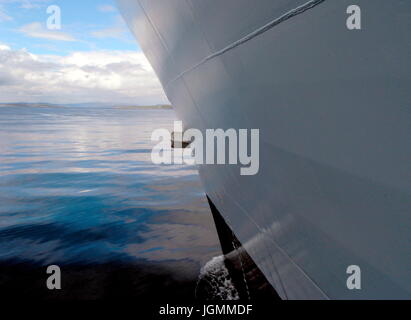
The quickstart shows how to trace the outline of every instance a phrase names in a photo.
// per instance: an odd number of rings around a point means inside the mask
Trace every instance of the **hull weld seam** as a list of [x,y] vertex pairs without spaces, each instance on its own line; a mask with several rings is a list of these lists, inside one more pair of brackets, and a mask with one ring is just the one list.
[[268,31],[279,24],[292,18],[308,10],[313,8],[327,0],[312,0],[308,2],[291,10],[279,17],[271,21],[265,25],[258,29],[250,33],[244,37],[234,42],[222,49],[206,57],[196,64],[188,69],[179,74],[178,76],[170,80],[165,86],[166,89],[173,82],[177,80],[182,77],[189,72],[197,68],[208,61],[220,56],[229,51],[251,40]]

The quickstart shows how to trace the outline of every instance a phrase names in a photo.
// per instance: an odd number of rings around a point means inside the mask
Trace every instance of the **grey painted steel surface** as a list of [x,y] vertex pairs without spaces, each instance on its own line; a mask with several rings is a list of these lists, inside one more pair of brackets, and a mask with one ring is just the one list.
[[[346,27],[346,9],[353,1],[341,0],[310,1],[300,0],[117,0],[125,18],[159,77],[171,102],[187,128],[260,128],[260,173],[255,176],[240,176],[238,166],[200,166],[200,174],[207,193],[259,267],[283,298],[293,299],[310,298],[316,299],[411,298],[411,106],[411,40],[411,0],[355,0],[362,10],[363,26],[362,31],[349,31]],[[346,286],[348,265],[360,265],[362,272],[362,289],[351,291]],[[277,24],[254,37],[246,37],[297,8],[308,4],[312,7]],[[241,45],[232,45],[245,38]]]

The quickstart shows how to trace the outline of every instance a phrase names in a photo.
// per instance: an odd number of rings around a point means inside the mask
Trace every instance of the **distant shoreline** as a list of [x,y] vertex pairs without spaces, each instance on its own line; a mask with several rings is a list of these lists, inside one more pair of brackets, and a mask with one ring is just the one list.
[[116,106],[113,108],[120,109],[124,109],[128,110],[133,109],[141,109],[145,110],[150,109],[168,110],[172,110],[174,108],[170,105],[151,105],[146,106]]
[[62,105],[51,104],[45,103],[0,103],[0,107],[29,107],[40,108],[65,107]]
[[0,103],[0,107],[21,107],[44,108],[55,108],[76,107],[80,108],[85,107],[105,107],[105,108],[109,107],[117,109],[130,110],[171,110],[174,108],[170,105],[165,104],[153,105],[118,105],[114,103],[112,104],[87,103],[73,104],[62,104],[40,103]]

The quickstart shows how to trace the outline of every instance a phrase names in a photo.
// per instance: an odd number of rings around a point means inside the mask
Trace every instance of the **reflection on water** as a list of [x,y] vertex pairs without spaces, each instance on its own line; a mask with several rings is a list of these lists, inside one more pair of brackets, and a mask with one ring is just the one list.
[[0,291],[20,295],[23,291],[28,295],[50,297],[51,293],[44,290],[45,266],[55,264],[62,267],[64,287],[59,297],[91,298],[149,295],[163,294],[166,299],[170,293],[175,297],[192,298],[199,271],[212,257],[220,255],[217,234],[195,168],[185,165],[156,166],[151,163],[150,152],[153,144],[150,140],[151,132],[157,128],[172,128],[174,113],[168,110],[123,110],[112,108],[62,108],[0,107]]

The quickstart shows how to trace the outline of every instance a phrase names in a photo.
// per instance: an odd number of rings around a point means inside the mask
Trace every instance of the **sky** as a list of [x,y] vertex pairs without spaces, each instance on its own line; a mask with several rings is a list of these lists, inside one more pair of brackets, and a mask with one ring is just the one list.
[[[151,67],[118,11],[114,0],[0,0],[0,103],[13,102],[83,103],[88,102],[114,103],[140,105],[168,103],[160,84]],[[48,29],[47,22],[53,13],[46,10],[54,4],[61,9],[61,30]]]

